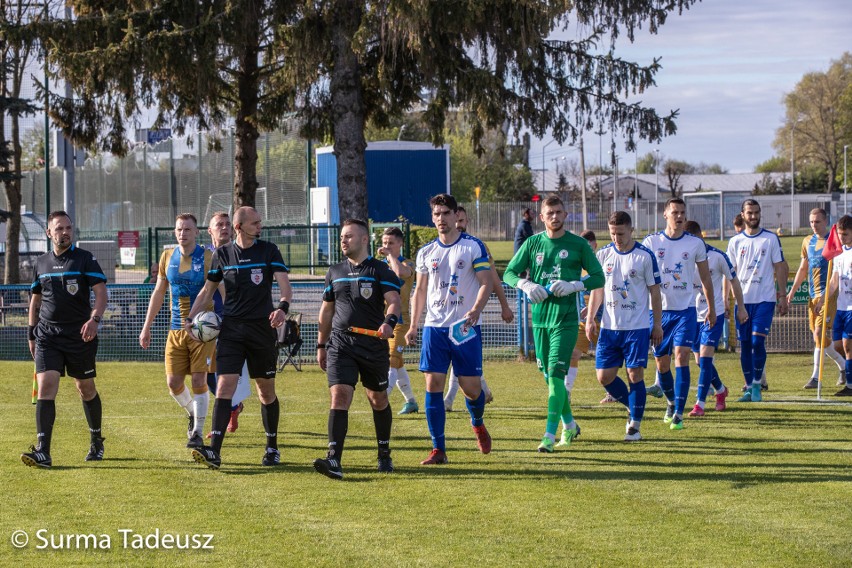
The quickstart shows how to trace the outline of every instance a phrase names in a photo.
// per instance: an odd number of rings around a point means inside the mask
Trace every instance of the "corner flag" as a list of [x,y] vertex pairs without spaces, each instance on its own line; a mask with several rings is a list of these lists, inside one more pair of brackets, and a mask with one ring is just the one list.
[[[827,294],[833,271],[832,270],[833,259],[840,255],[844,250],[837,231],[836,223],[831,229],[821,253],[824,259],[828,261],[826,285],[822,293],[826,295],[823,302],[821,311],[823,322],[826,322],[828,301]],[[821,333],[817,395],[817,400],[821,399],[821,392],[823,364],[826,336],[826,329],[829,325],[822,325]]]
[[836,224],[831,227],[831,229],[821,253],[824,258],[829,261],[838,256],[843,252],[842,244],[839,237]]

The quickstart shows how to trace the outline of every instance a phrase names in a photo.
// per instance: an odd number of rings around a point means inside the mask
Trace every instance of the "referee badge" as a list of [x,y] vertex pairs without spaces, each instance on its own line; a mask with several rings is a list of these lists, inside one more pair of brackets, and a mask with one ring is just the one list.
[[363,298],[367,299],[371,298],[373,291],[372,287],[372,283],[368,282],[360,282],[360,293]]
[[76,279],[72,280],[66,282],[65,286],[67,292],[71,295],[76,295],[79,289],[79,286]]
[[253,268],[255,269],[251,269],[251,280],[255,285],[259,285],[263,280],[263,274],[262,269],[258,268]]

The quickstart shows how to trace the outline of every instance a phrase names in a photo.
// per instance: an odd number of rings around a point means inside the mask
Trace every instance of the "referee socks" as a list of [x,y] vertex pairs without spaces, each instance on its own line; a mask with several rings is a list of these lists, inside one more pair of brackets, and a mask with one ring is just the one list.
[[102,409],[101,400],[97,392],[94,397],[87,401],[83,401],[84,411],[89,427],[91,439],[93,442],[101,438],[102,414]]
[[36,417],[37,439],[38,441],[36,446],[38,450],[49,455],[53,428],[55,420],[55,400],[38,399],[36,405]]
[[277,433],[279,421],[279,414],[280,410],[279,401],[277,397],[271,404],[261,405],[261,412],[263,424],[266,435],[266,444],[267,448],[277,449]]
[[328,420],[328,458],[337,460],[340,464],[344,447],[344,444],[348,429],[348,410],[338,409],[330,409]]
[[224,399],[216,398],[213,410],[211,432],[212,433],[210,446],[217,454],[221,453],[221,449],[228,423],[230,419],[232,399]]

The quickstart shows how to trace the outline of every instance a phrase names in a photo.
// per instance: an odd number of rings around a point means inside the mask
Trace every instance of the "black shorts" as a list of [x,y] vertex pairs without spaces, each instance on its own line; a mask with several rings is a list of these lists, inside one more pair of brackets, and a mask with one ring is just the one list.
[[334,332],[328,343],[327,374],[329,386],[340,384],[349,385],[353,387],[357,385],[359,378],[364,387],[372,391],[385,391],[388,386],[389,356],[387,342],[373,338],[348,335]]
[[229,317],[224,317],[222,323],[216,351],[217,374],[241,374],[244,363],[247,363],[250,378],[276,378],[278,352],[276,346],[276,332],[270,325],[268,319],[258,320],[242,320]]
[[35,362],[36,372],[58,371],[63,376],[68,375],[76,379],[92,379],[96,377],[96,358],[98,346],[98,340],[97,336],[90,342],[83,341],[80,331],[83,325],[66,328],[39,323],[35,332],[36,336]]

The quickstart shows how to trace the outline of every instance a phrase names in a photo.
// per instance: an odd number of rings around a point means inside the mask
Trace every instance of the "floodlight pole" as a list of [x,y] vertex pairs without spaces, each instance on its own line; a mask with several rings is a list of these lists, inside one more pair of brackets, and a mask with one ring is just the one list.
[[843,184],[844,194],[844,214],[848,214],[848,203],[847,199],[848,195],[847,192],[848,188],[847,179],[847,153],[848,145],[844,145],[844,180]]
[[794,132],[797,121],[793,121],[791,129],[791,212],[790,235],[793,236],[794,207],[795,183],[795,173],[794,150]]
[[545,148],[556,140],[554,139],[551,140],[542,147],[542,190],[541,188],[542,193],[545,193],[545,175],[546,171],[545,160]]
[[656,177],[655,182],[654,215],[654,232],[658,232],[658,210],[659,188],[659,165],[660,151],[658,147],[655,151],[656,160],[655,161],[655,175]]

